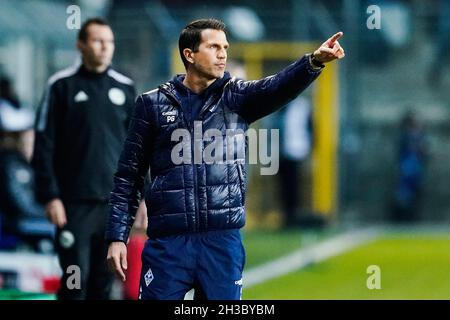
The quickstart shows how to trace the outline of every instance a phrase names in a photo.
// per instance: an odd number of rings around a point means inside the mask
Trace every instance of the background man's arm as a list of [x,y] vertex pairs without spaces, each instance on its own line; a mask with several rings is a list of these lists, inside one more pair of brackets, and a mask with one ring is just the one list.
[[59,198],[60,194],[54,169],[55,148],[57,133],[57,124],[60,120],[58,115],[62,106],[57,104],[61,100],[54,84],[49,84],[38,110],[38,114],[35,127],[36,131],[33,157],[32,158],[32,163],[35,173],[37,196],[38,200],[43,203],[47,203],[54,198]]
[[61,93],[57,91],[55,83],[49,83],[40,106],[36,123],[36,134],[32,164],[34,170],[36,182],[36,193],[38,201],[45,204],[45,212],[49,220],[58,227],[62,228],[67,222],[66,214],[64,206],[60,198],[60,192],[57,181],[54,166],[56,140],[58,135],[58,127],[62,122],[62,117],[61,115],[63,106],[61,103]]

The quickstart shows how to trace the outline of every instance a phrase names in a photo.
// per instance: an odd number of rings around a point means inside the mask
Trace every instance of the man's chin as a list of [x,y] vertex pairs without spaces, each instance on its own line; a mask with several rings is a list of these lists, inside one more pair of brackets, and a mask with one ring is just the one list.
[[101,58],[97,60],[96,63],[98,67],[105,66],[109,66],[111,63],[111,59],[105,59],[107,58],[103,59]]
[[222,78],[224,76],[224,72],[226,71],[222,71],[220,72],[219,72],[215,74],[215,78],[218,79]]
[[111,62],[103,62],[105,63],[101,62],[103,63],[98,63],[96,64],[96,68],[101,69],[105,69],[109,67],[110,63]]
[[221,71],[217,71],[215,70],[213,71],[202,73],[203,77],[207,78],[209,80],[216,80],[222,78],[224,75],[225,70]]

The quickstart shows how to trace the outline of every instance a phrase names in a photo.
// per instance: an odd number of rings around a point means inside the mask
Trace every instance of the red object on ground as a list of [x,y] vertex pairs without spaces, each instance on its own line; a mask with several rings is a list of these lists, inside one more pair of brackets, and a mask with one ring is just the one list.
[[52,277],[47,277],[42,279],[42,289],[44,293],[55,293],[59,290],[60,286],[60,279],[59,277],[51,276]]
[[126,274],[127,278],[124,284],[123,291],[124,299],[129,300],[137,300],[139,293],[139,287],[141,268],[142,267],[141,256],[145,243],[147,239],[146,235],[138,234],[130,236],[130,240],[127,246],[127,253],[128,269]]

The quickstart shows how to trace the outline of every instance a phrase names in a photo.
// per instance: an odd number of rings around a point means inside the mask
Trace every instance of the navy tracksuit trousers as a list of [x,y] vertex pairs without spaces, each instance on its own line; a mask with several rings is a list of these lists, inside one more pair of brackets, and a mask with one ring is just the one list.
[[139,298],[143,300],[181,300],[190,289],[195,288],[194,300],[240,300],[242,293],[242,274],[245,262],[245,253],[239,229],[229,229],[231,230],[212,231],[171,236],[147,240],[142,255],[142,268],[140,282],[140,291]]

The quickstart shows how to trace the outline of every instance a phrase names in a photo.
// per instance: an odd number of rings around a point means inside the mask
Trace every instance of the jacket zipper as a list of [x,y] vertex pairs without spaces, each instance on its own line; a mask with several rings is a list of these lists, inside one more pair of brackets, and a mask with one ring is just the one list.
[[[198,194],[199,194],[198,189],[197,167],[197,165],[195,162],[195,143],[194,126],[193,124],[195,120],[192,116],[192,110],[190,110],[190,115],[189,128],[191,135],[191,155],[193,163],[194,186],[194,190],[195,210],[195,218],[196,216],[195,225],[195,231],[200,231],[200,215],[199,211]],[[188,90],[188,99],[190,99],[189,92]]]
[[[211,96],[202,108],[200,112],[199,113],[199,118],[201,118],[202,114],[211,106],[214,101],[216,101],[219,94],[216,93]],[[224,91],[226,87],[229,86],[230,81],[229,81],[224,85],[223,89]],[[217,107],[216,105],[214,108],[209,111],[211,111]]]
[[211,96],[210,97],[206,102],[205,104],[200,111],[198,117],[201,118],[201,117],[205,111],[209,108],[216,99],[217,98],[217,94]]
[[[195,227],[195,231],[199,231],[200,229],[200,217],[198,199],[198,187],[197,170],[197,166],[194,162],[193,164],[194,184],[194,189],[195,209],[195,214],[196,220]],[[194,159],[194,151],[195,143],[194,139],[191,138],[191,156],[194,161]],[[194,137],[194,135],[192,127],[190,128],[191,136]]]
[[[175,102],[177,106],[180,110],[183,117],[182,117],[185,124],[189,130],[191,134],[191,159],[194,161],[194,153],[195,143],[194,136],[193,127],[186,119],[183,112],[181,104],[176,97],[166,85],[163,85],[159,87]],[[197,169],[197,165],[193,162],[194,186],[195,211],[195,225],[194,232],[200,231],[200,218],[198,198],[198,186]],[[204,112],[211,106],[213,102],[217,100],[218,94],[213,94],[207,101],[200,111],[198,116],[200,119]],[[229,82],[228,83],[224,86],[228,86]]]
[[[164,86],[161,86],[161,88],[175,103],[180,110],[184,122],[186,126],[191,134],[191,158],[194,162],[194,136],[193,127],[190,122],[187,121],[184,115],[181,104],[178,100],[176,96],[168,89]],[[195,223],[193,232],[199,231],[200,227],[200,219],[198,199],[198,187],[197,170],[195,162],[193,164],[194,184],[194,188],[195,210]]]
[[[203,115],[213,103],[213,102],[217,100],[218,94],[212,94],[200,111],[198,117],[201,121]],[[194,164],[194,176],[195,186],[199,185],[198,184],[197,177],[197,166],[198,165]],[[200,219],[200,215],[198,212],[197,227],[197,228],[200,232],[200,225],[199,217]],[[198,209],[198,199],[196,196],[195,198],[196,212]],[[203,151],[203,142],[202,144],[202,153]],[[191,149],[194,150],[194,144]],[[193,131],[192,133],[191,131],[192,136],[194,135]],[[205,227],[206,227],[207,230],[207,224]],[[194,156],[193,153],[192,156]]]

